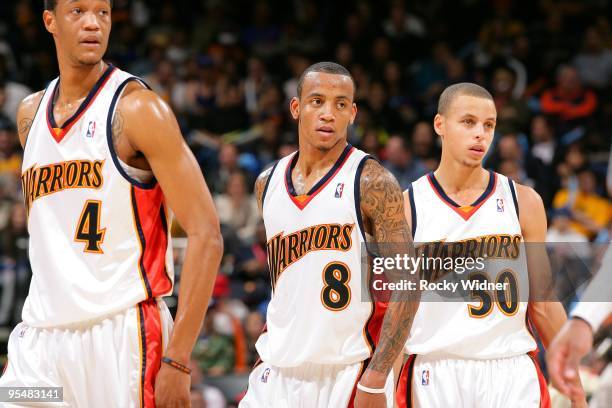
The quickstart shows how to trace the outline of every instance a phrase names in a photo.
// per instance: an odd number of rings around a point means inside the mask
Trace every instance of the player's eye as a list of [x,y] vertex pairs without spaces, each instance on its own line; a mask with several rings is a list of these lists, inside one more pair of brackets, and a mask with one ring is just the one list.
[[77,7],[76,7],[71,10],[71,13],[78,15],[82,13],[82,12],[81,8]]
[[485,127],[486,126],[489,129],[494,129],[494,124],[492,123],[486,123]]
[[465,124],[470,126],[474,124],[475,122],[471,119],[467,118],[469,119],[464,119],[463,121]]
[[339,110],[340,109],[344,109],[346,107],[346,103],[344,102],[338,102],[337,106]]
[[319,106],[322,102],[320,98],[313,98],[312,101],[313,104],[317,106]]
[[108,16],[110,14],[108,10],[101,10],[100,13],[103,16]]

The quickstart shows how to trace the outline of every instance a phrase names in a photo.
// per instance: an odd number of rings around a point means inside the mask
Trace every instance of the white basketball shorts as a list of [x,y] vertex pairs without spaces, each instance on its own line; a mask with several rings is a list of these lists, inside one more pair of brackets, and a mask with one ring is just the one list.
[[0,404],[3,407],[21,407],[25,406],[48,407],[102,408],[119,407],[154,407],[154,381],[160,367],[162,354],[169,338],[173,323],[168,309],[162,300],[151,299],[116,314],[98,319],[59,328],[33,328],[21,323],[11,332],[8,347],[8,365],[0,380],[0,387],[63,387],[63,403],[48,403]]
[[[296,367],[285,368],[275,367],[263,362],[254,368],[250,375],[247,393],[239,404],[239,408],[337,408],[352,407],[356,391],[356,384],[364,370],[364,362],[348,365],[334,365],[306,364]],[[393,378],[391,374],[387,381],[386,387],[387,407],[393,407]]]
[[523,355],[506,358],[483,360],[448,358],[423,355],[411,355],[402,368],[396,390],[396,400],[399,408],[415,407],[438,408],[444,407],[465,408],[526,408],[551,407],[546,382],[532,355]]

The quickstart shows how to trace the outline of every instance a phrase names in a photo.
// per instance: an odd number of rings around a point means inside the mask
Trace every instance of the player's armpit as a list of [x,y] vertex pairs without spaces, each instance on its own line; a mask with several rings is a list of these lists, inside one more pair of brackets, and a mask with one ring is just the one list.
[[24,147],[26,142],[27,137],[37,111],[44,95],[44,90],[32,94],[23,99],[18,107],[16,120],[19,139],[22,147]]
[[176,120],[169,106],[154,93],[143,88],[135,90],[122,97],[118,105],[122,118],[122,137],[126,137],[133,148],[144,155],[163,191],[167,202],[188,236],[188,241],[181,279],[178,309],[172,338],[168,344],[167,355],[183,364],[187,364],[201,326],[204,314],[209,301],[222,252],[222,241],[219,224],[212,198],[205,182],[198,164],[183,138]]
[[[395,258],[398,255],[414,256],[414,249],[411,233],[405,217],[403,197],[397,180],[375,160],[368,160],[364,166],[360,181],[360,202],[366,228],[374,236],[376,256]],[[388,308],[384,318],[378,344],[368,367],[361,380],[363,385],[376,388],[383,386],[387,376],[391,369],[397,357],[402,351],[419,304],[420,294],[418,290],[392,291]],[[418,274],[411,275],[400,270],[387,270],[389,280],[410,279],[417,280]]]

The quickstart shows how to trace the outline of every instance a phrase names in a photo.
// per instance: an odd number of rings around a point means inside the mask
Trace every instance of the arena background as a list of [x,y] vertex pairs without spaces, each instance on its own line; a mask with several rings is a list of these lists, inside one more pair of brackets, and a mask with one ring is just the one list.
[[[193,406],[221,407],[234,404],[244,387],[246,376],[255,358],[254,343],[263,326],[270,292],[265,252],[265,236],[251,188],[261,169],[297,148],[296,128],[288,113],[288,101],[296,92],[297,77],[310,63],[329,59],[345,65],[356,78],[359,114],[349,136],[351,144],[377,156],[398,179],[402,187],[436,167],[441,149],[431,124],[439,94],[446,85],[462,81],[475,81],[492,91],[498,110],[496,138],[485,165],[537,190],[543,198],[549,217],[549,241],[610,243],[612,177],[607,177],[612,126],[612,7],[607,0],[521,1],[434,0],[400,1],[182,1],[115,0],[113,12],[113,28],[106,60],[145,79],[173,108],[215,198],[225,241],[225,252],[212,303],[193,355]],[[0,367],[6,354],[6,339],[19,318],[31,275],[27,253],[28,239],[20,183],[21,151],[15,131],[15,110],[25,95],[43,88],[57,73],[54,45],[41,20],[42,0],[3,0],[0,7]],[[595,356],[585,361],[588,388],[602,366],[602,359]],[[179,226],[174,226],[178,283],[184,242]],[[563,264],[567,254],[550,254]],[[177,300],[166,299],[172,308]]]

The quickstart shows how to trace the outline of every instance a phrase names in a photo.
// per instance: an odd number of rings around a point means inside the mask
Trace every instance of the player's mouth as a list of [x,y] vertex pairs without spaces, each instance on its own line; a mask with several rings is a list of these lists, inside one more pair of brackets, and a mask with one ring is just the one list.
[[101,44],[100,40],[96,37],[90,36],[91,37],[86,37],[78,42],[81,44],[87,47],[93,47],[91,48],[99,47]]
[[474,145],[470,146],[469,150],[470,152],[471,153],[475,155],[480,156],[484,155],[486,150],[484,146],[479,144]]
[[321,135],[328,136],[330,136],[334,134],[335,132],[333,127],[325,125],[326,126],[321,126],[316,128],[317,133]]

